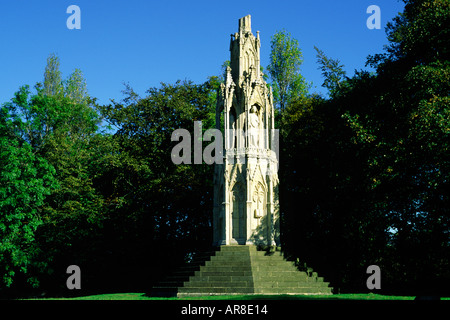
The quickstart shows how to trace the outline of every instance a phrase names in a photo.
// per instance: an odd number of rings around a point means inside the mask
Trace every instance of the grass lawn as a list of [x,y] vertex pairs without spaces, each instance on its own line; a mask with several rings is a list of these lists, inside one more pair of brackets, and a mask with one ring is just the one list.
[[[393,296],[374,294],[371,293],[367,294],[346,294],[324,295],[235,295],[213,296],[192,297],[178,298],[163,298],[149,297],[142,293],[114,293],[112,294],[103,294],[70,298],[56,298],[36,299],[39,300],[414,300],[415,296]],[[450,297],[441,298],[441,300],[450,300]]]

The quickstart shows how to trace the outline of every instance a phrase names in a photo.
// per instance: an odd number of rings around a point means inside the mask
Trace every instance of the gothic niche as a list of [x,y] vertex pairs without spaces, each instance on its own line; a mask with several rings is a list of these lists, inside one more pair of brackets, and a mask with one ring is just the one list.
[[231,223],[232,229],[231,227],[232,232],[231,237],[233,241],[238,244],[245,244],[246,236],[245,229],[246,231],[246,220],[244,208],[245,198],[245,190],[241,182],[236,182],[231,192],[232,208],[231,217],[232,221]]

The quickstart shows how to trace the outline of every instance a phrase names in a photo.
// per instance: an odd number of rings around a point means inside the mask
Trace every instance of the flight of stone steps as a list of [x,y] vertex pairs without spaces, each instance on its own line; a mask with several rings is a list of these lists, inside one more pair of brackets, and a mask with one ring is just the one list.
[[187,296],[218,295],[254,294],[276,295],[281,294],[332,294],[332,287],[314,272],[309,275],[305,272],[298,271],[292,262],[285,260],[280,252],[269,254],[264,251],[258,251],[255,246],[237,246],[223,246],[209,257],[205,255],[182,268],[165,280],[153,287],[150,296],[176,296],[180,297]]

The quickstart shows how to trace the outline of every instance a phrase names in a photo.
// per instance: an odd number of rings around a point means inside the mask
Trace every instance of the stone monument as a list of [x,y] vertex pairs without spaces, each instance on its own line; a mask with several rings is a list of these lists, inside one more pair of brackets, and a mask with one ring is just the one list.
[[190,296],[252,294],[332,294],[332,289],[324,279],[310,269],[300,272],[293,262],[285,260],[282,253],[277,250],[258,250],[280,245],[277,161],[277,132],[274,128],[274,114],[272,93],[264,81],[260,66],[260,39],[252,34],[249,15],[239,20],[239,33],[232,34],[230,43],[231,63],[227,69],[225,83],[221,85],[216,112],[216,128],[224,132],[224,149],[222,163],[216,163],[214,175],[213,251],[199,253],[187,264],[168,277],[153,286],[150,296]]
[[214,203],[213,222],[214,226],[213,245],[250,245],[280,246],[279,231],[278,174],[277,176],[278,162],[276,153],[278,140],[277,132],[274,127],[274,112],[272,92],[264,81],[260,66],[260,39],[258,30],[256,38],[251,32],[251,15],[239,19],[239,33],[231,34],[230,49],[230,65],[227,69],[225,81],[220,88],[216,111],[216,128],[224,131],[224,163],[215,165],[214,182]]

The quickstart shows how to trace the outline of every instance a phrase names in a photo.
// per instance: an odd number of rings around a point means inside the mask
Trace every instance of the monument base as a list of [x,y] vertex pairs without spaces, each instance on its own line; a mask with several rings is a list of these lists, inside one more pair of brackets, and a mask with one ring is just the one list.
[[272,252],[258,251],[256,246],[250,245],[233,245],[231,246],[222,246],[207,259],[195,267],[187,265],[182,269],[164,281],[155,286],[150,293],[151,296],[176,296],[181,297],[188,296],[256,294],[263,295],[294,294],[303,294],[307,295],[316,294],[332,294],[332,287],[314,272],[310,274],[298,270],[292,262],[285,260],[279,251]]

